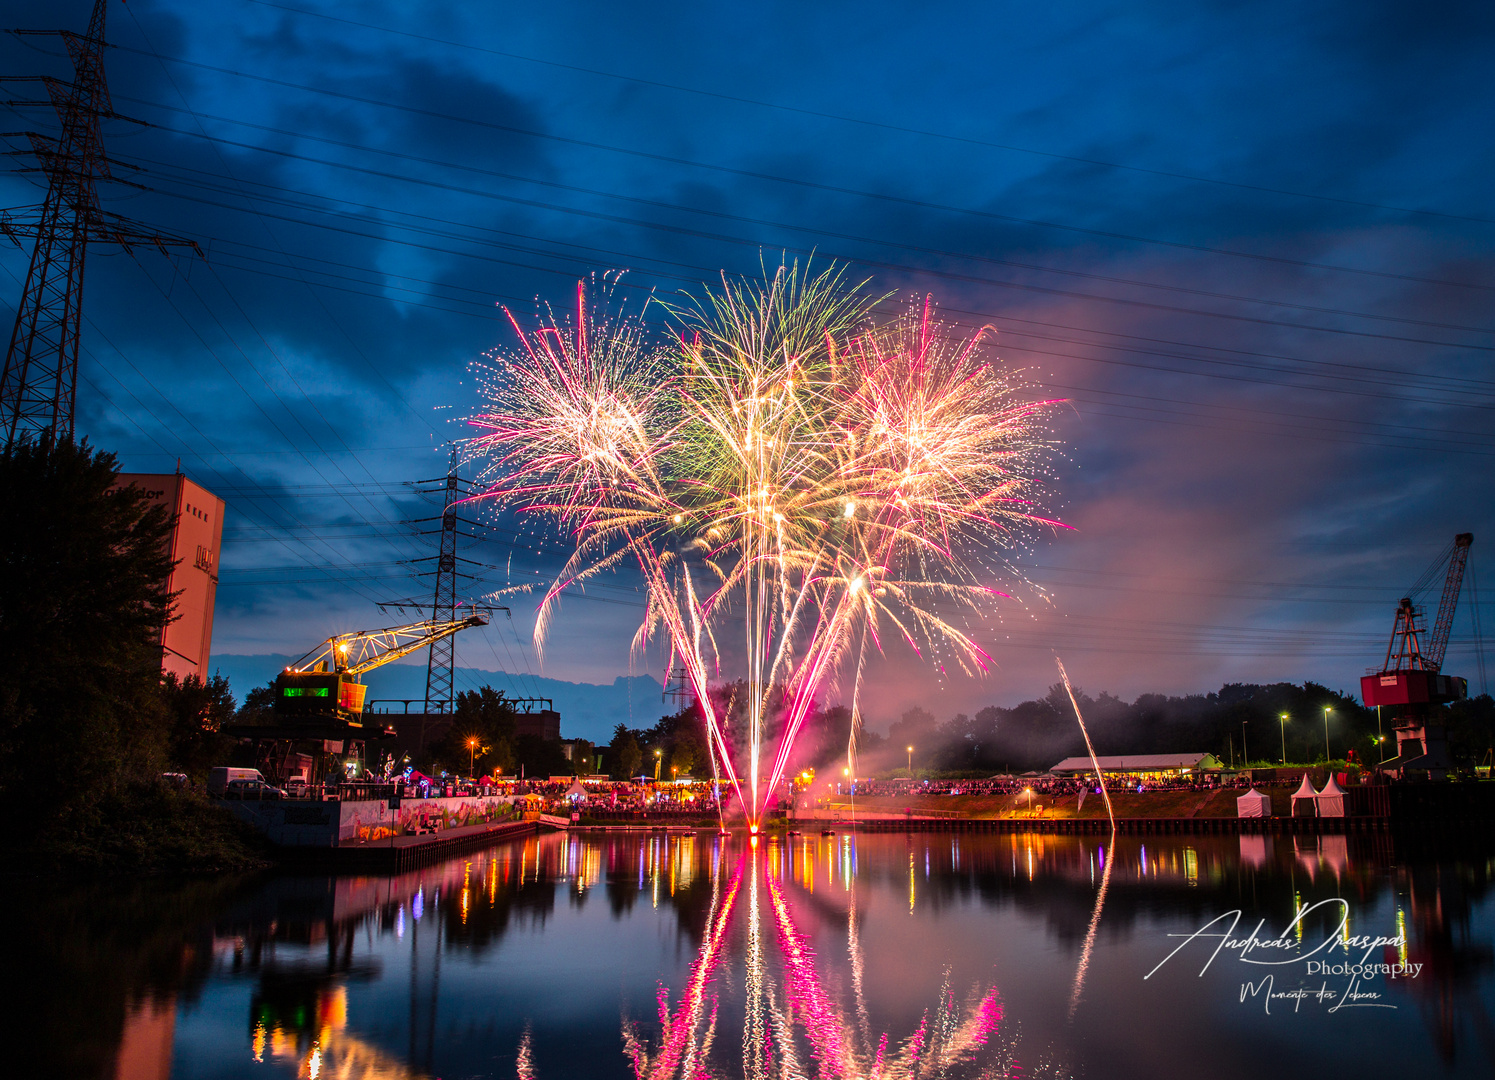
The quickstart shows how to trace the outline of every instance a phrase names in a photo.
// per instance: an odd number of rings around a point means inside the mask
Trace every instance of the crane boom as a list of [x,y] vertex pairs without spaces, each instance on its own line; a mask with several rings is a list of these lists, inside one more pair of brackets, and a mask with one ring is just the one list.
[[1429,669],[1434,672],[1440,671],[1449,641],[1455,612],[1473,538],[1472,532],[1456,535],[1451,554],[1444,588],[1426,657]]
[[333,671],[354,677],[410,654],[469,627],[488,625],[489,617],[485,613],[475,612],[460,620],[432,620],[375,630],[353,632],[331,637],[293,663],[288,670],[295,672],[309,671],[326,661]]
[[1362,697],[1367,707],[1418,707],[1462,700],[1467,697],[1467,682],[1464,678],[1442,675],[1441,668],[1449,641],[1451,628],[1473,538],[1472,533],[1463,533],[1431,564],[1410,592],[1415,593],[1432,582],[1446,559],[1447,565],[1443,593],[1432,632],[1428,634],[1423,623],[1423,609],[1417,606],[1410,595],[1400,599],[1385,659],[1379,671],[1371,670],[1361,679]]
[[330,720],[360,728],[367,687],[358,676],[470,627],[488,625],[489,615],[482,611],[474,611],[461,619],[445,620],[432,619],[401,626],[336,635],[325,640],[278,675],[275,684],[275,710],[281,722],[320,725]]

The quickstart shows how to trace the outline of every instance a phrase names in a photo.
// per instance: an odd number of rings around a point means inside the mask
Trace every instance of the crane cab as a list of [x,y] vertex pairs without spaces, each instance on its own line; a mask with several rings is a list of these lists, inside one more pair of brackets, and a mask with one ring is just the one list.
[[348,673],[322,670],[296,671],[287,669],[277,676],[275,686],[275,711],[278,717],[287,721],[336,718],[345,721],[357,721],[363,712],[367,686]]

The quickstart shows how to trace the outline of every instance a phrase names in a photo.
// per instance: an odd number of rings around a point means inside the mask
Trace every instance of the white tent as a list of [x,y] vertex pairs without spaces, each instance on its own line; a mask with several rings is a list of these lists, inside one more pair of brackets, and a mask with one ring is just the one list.
[[1337,783],[1332,773],[1322,790],[1317,793],[1317,807],[1319,816],[1326,817],[1346,817],[1345,804],[1346,792]]
[[582,784],[579,779],[575,779],[566,793],[566,797],[570,802],[575,802],[586,798],[588,794],[585,788]]
[[1262,818],[1271,816],[1271,808],[1270,797],[1252,788],[1246,793],[1237,798],[1237,809],[1239,818]]
[[[1307,773],[1304,772],[1300,786],[1291,798],[1291,816],[1316,816],[1318,809],[1318,793],[1314,788]],[[1305,800],[1308,802],[1306,808],[1300,812],[1299,803]]]

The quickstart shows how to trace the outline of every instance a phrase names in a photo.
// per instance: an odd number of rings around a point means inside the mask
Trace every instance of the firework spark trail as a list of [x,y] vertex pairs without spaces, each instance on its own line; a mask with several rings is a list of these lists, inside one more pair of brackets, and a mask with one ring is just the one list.
[[1070,681],[1062,661],[1056,656],[1056,664],[1067,693],[1070,699],[1088,751],[1107,810],[1113,836],[1116,828],[1113,808],[1101,769],[1098,763],[1088,731],[1085,725]]
[[1115,833],[1113,829],[1111,849],[1109,855],[1104,847],[1099,850],[1104,863],[1101,882],[1076,971],[1068,1011],[1068,1019],[1072,1021],[1077,1010],[1095,941],[1112,870],[1115,862]]
[[1056,656],[1056,664],[1083,735],[1106,806],[1111,827],[1112,852],[1108,858],[1103,847],[1100,854],[1104,862],[1101,883],[1077,967],[1068,1010],[1068,1018],[1072,1020],[1077,1010],[1095,941],[1113,866],[1116,831],[1114,813],[1109,794],[1074,692],[1062,660]]
[[[667,309],[679,329],[670,347],[649,347],[639,323],[613,317],[578,288],[575,314],[527,334],[511,316],[523,349],[497,355],[470,455],[485,459],[486,500],[553,519],[575,542],[574,552],[541,601],[534,634],[541,646],[562,593],[631,563],[643,575],[647,612],[633,643],[638,656],[657,632],[684,668],[703,714],[707,742],[754,826],[789,765],[794,740],[831,684],[854,702],[869,652],[899,637],[917,654],[973,674],[986,670],[989,657],[963,628],[1008,595],[986,583],[1008,567],[1001,553],[1036,527],[1065,527],[1040,512],[1035,495],[1053,447],[1043,421],[1056,402],[1022,400],[1022,387],[982,356],[983,334],[953,342],[935,321],[928,301],[892,323],[871,323],[872,299],[833,268],[814,275],[795,264],[755,282],[730,282]],[[721,655],[715,629],[740,618],[746,671],[747,745],[733,748],[708,689]],[[764,749],[774,719],[780,729],[770,760]]]

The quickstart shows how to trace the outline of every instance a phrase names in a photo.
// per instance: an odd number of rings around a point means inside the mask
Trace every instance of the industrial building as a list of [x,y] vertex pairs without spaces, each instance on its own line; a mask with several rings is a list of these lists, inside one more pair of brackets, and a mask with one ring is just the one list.
[[1145,754],[1097,757],[1094,762],[1087,756],[1067,758],[1051,767],[1050,772],[1056,775],[1093,775],[1097,762],[1104,775],[1119,775],[1148,779],[1175,779],[1207,772],[1216,773],[1223,769],[1222,763],[1213,755],[1206,753],[1188,753],[1184,754]]
[[164,505],[173,516],[168,552],[175,565],[165,585],[168,592],[178,594],[172,610],[173,618],[161,630],[162,670],[183,679],[192,674],[207,680],[225,506],[225,502],[179,472],[172,474],[120,474],[118,486],[134,486],[142,490],[155,504]]

